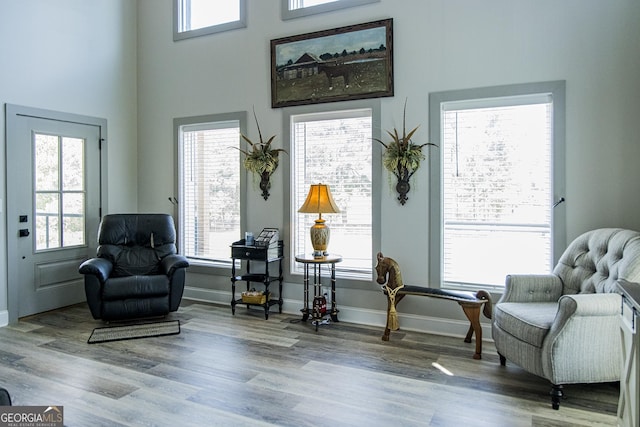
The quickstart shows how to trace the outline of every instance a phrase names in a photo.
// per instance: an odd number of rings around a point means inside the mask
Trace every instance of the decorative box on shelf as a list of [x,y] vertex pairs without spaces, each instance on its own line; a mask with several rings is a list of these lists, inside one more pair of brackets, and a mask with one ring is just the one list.
[[279,230],[276,228],[264,228],[257,238],[255,238],[255,245],[258,247],[274,247],[278,245],[279,237]]
[[262,291],[257,291],[253,289],[249,291],[242,291],[241,296],[242,302],[248,304],[260,305],[264,304],[267,300],[267,295]]
[[233,243],[231,247],[232,258],[239,259],[244,259],[262,261],[277,259],[283,256],[283,241],[281,240],[276,241],[275,244],[271,244],[267,246],[261,246],[257,245],[258,240],[256,238],[254,245],[245,245],[245,238],[238,241]]

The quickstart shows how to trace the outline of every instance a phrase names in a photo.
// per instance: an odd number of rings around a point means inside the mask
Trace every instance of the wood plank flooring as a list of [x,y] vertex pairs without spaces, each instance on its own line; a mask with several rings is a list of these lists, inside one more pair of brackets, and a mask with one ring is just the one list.
[[181,320],[180,335],[96,344],[86,344],[93,328],[105,325],[92,319],[84,303],[20,320],[17,325],[0,328],[0,384],[10,390],[14,405],[63,405],[66,426],[464,426],[532,426],[541,427],[614,426],[619,389],[617,384],[574,385],[565,387],[566,398],[558,411],[551,410],[548,382],[527,373],[514,365],[501,366],[492,343],[484,343],[483,360],[472,360],[474,344],[465,344],[462,339],[401,331],[394,332],[389,343],[381,340],[383,329],[340,322],[321,326],[317,333],[311,323],[302,323],[297,316],[273,313],[265,321],[263,311],[238,306],[234,317],[229,307],[184,301],[180,310],[167,318]]

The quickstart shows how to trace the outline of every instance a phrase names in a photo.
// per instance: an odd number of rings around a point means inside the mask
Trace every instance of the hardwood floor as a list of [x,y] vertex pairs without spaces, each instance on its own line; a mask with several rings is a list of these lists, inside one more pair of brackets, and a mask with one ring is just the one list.
[[273,313],[265,321],[263,311],[239,306],[234,317],[229,307],[184,301],[179,311],[168,316],[181,321],[180,335],[87,345],[87,340],[93,329],[105,325],[92,319],[84,303],[24,319],[16,325],[0,328],[0,384],[10,390],[14,405],[63,405],[66,426],[416,426],[614,426],[619,389],[617,384],[575,385],[565,387],[566,398],[557,412],[550,409],[549,384],[511,364],[501,368],[494,346],[485,342],[482,360],[472,360],[473,344],[465,344],[462,339],[399,331],[393,333],[390,342],[381,341],[383,329],[338,322],[321,326],[317,333],[310,323],[301,323],[298,316]]

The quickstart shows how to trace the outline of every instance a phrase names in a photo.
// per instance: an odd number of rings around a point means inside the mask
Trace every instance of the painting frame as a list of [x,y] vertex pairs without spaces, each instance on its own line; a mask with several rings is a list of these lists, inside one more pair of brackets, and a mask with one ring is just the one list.
[[271,88],[272,108],[350,100],[394,96],[393,65],[393,18],[274,39],[270,41],[271,61]]

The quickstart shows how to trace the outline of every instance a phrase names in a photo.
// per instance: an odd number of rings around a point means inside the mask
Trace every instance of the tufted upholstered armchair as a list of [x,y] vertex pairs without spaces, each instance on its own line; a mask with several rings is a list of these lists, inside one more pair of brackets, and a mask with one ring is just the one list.
[[89,308],[94,319],[101,319],[106,321],[148,317],[163,316],[178,309],[183,294],[187,263],[186,258],[176,253],[176,235],[174,222],[170,215],[162,214],[114,214],[104,216],[99,226],[97,256],[82,263],[78,271],[85,276],[85,291]]
[[620,380],[622,364],[619,315],[621,304],[621,296],[615,292],[617,279],[625,279],[631,282],[640,282],[640,232],[621,229],[598,229],[583,234],[573,241],[565,251],[550,275],[507,275],[504,294],[495,306],[492,322],[492,333],[502,366],[508,360],[520,366],[527,371],[550,381],[552,385],[552,409],[559,409],[560,400],[563,396],[562,385],[576,383],[614,382]]

